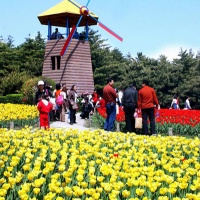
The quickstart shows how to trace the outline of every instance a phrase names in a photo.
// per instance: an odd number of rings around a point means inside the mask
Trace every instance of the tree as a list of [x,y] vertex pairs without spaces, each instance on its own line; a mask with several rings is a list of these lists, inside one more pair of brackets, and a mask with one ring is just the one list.
[[44,55],[45,43],[45,39],[41,38],[41,35],[39,31],[37,35],[35,38],[35,40],[30,38],[26,38],[26,39],[25,43],[24,43],[18,47],[22,65],[21,64],[20,71],[25,71],[23,70],[29,71],[32,75],[37,76],[43,75],[42,74],[42,70]]

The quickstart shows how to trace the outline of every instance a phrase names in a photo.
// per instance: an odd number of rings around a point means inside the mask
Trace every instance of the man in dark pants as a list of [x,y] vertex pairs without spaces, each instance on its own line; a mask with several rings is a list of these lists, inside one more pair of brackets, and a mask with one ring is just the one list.
[[104,87],[103,92],[103,98],[105,101],[106,105],[106,109],[107,117],[104,126],[104,130],[109,131],[114,131],[114,125],[116,117],[116,99],[118,96],[116,92],[113,87],[114,83],[113,79],[109,78],[107,81],[107,85]]
[[125,113],[126,127],[127,132],[136,132],[135,127],[135,121],[134,114],[135,110],[137,107],[138,97],[138,93],[136,89],[136,84],[134,83],[124,91],[122,99],[122,105]]
[[[142,87],[143,88],[139,90],[138,101],[138,109],[141,109],[142,113],[142,121],[143,125],[142,130],[143,134],[146,135],[150,135],[155,134],[155,118],[154,109],[157,108],[158,108],[158,101],[155,90],[147,85],[149,85],[149,84],[147,80],[143,80]],[[150,134],[149,134],[148,129],[148,117],[150,121]]]

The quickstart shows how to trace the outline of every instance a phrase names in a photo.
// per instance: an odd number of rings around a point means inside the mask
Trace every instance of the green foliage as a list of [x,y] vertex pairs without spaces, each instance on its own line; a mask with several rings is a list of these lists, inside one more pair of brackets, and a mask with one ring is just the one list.
[[15,93],[19,93],[20,90],[24,82],[31,78],[31,76],[26,71],[22,72],[13,71],[6,76],[1,79],[0,89],[0,93],[1,95],[5,95]]
[[190,125],[173,124],[171,123],[163,123],[165,124],[156,123],[156,132],[159,134],[163,134],[168,135],[169,133],[169,128],[172,128],[173,132],[173,135],[185,135],[183,136],[188,135],[199,136],[200,134],[200,126],[199,124],[194,127],[193,127]]
[[[25,126],[34,126],[38,124],[38,117],[34,118],[26,119],[23,119],[13,120],[12,123],[13,121],[13,125],[15,129],[21,128]],[[10,126],[10,121],[0,121],[0,128],[9,128]]]
[[7,99],[6,96],[0,96],[0,103],[7,103]]
[[9,94],[5,96],[0,96],[0,103],[7,103],[20,104],[24,103],[23,100],[23,94]]
[[28,72],[35,76],[41,76],[42,74],[42,70],[44,55],[45,43],[45,39],[42,38],[40,32],[38,32],[38,35],[34,38],[36,39],[26,38],[26,42],[22,44],[22,45],[18,47],[18,52],[20,56],[21,60],[20,70],[23,71],[30,71]]
[[98,112],[95,112],[95,114],[93,114],[92,119],[92,125],[93,127],[103,129],[105,120]]
[[21,92],[23,94],[24,98],[26,104],[30,104],[31,105],[35,104],[35,94],[38,89],[38,86],[37,85],[39,80],[43,80],[46,84],[47,85],[52,86],[52,88],[55,88],[55,82],[52,80],[48,78],[42,77],[34,77],[36,78],[32,78],[28,80],[22,85]]
[[7,42],[6,41],[2,42],[0,42],[0,78],[1,76],[0,83],[0,95],[4,95],[8,94],[17,93],[19,92],[23,83],[27,80],[35,76],[41,76],[42,74],[42,65],[44,56],[45,40],[46,39],[42,39],[41,35],[38,31],[38,35],[33,39],[27,38],[25,43],[15,48],[12,43],[13,43],[13,40],[11,36],[8,37]]

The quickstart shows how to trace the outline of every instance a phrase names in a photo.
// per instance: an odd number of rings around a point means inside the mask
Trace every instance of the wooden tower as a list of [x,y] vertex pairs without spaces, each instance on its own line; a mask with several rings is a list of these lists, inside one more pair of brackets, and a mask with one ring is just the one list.
[[[67,0],[63,0],[63,1],[38,16],[38,17],[42,25],[48,25],[48,39],[46,44],[42,75],[49,78],[53,80],[57,83],[66,83],[67,87],[70,89],[73,84],[77,85],[78,95],[86,92],[92,93],[94,89],[94,83],[91,58],[90,47],[88,40],[88,26],[97,24],[97,21],[96,21],[90,17],[83,16],[79,26],[85,26],[86,35],[84,40],[75,39],[71,39],[71,42],[67,49],[66,53],[61,58],[60,53],[70,32],[70,28],[75,25],[76,25],[80,17],[80,10],[69,1]],[[65,38],[59,39],[50,40],[50,36],[52,35],[52,26],[59,27],[66,27],[66,33],[61,33]],[[90,13],[95,19],[98,19],[97,15]]]

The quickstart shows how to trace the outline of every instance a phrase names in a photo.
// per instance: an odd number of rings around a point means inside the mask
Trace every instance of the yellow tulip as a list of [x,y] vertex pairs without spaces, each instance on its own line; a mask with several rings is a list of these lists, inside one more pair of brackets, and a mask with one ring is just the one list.
[[84,182],[81,182],[81,186],[84,188],[87,188],[88,187],[88,183]]
[[106,177],[101,176],[97,176],[97,180],[98,182],[102,182],[105,178]]
[[89,181],[91,185],[95,185],[96,184],[96,180],[94,179],[90,179],[90,181]]
[[63,191],[63,188],[61,187],[56,187],[55,190],[56,193],[59,194]]
[[57,197],[56,200],[64,200],[64,198],[62,197]]
[[100,193],[94,193],[92,196],[93,199],[98,200],[100,197]]
[[34,179],[35,175],[33,173],[29,173],[27,176],[28,180],[32,181]]
[[11,175],[12,174],[8,171],[4,171],[4,173],[3,173],[5,177],[9,178]]
[[171,187],[167,190],[172,194],[175,194],[177,190],[176,188]]
[[142,196],[144,193],[144,189],[137,188],[136,190],[136,194],[139,196]]
[[97,190],[96,191],[99,193],[101,193],[103,190],[103,188],[99,187],[95,189]]
[[64,189],[65,194],[68,196],[72,196],[73,193],[72,188],[66,186]]
[[72,193],[76,196],[82,196],[84,193],[84,189],[78,188]]
[[2,188],[0,188],[0,196],[2,197],[6,196],[7,192],[7,190]]
[[76,177],[77,181],[82,182],[84,178],[83,175],[77,175]]
[[6,182],[6,179],[5,178],[1,178],[0,180],[0,184],[2,184]]
[[167,193],[168,192],[168,188],[160,188],[160,194],[163,195]]
[[123,190],[122,193],[123,197],[127,198],[128,197],[130,196],[130,191],[126,190]]
[[166,196],[160,196],[159,195],[158,200],[168,200],[170,199]]
[[33,191],[35,195],[36,193],[36,195],[40,193],[40,188],[34,188]]

